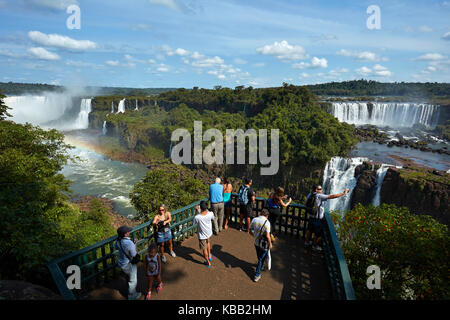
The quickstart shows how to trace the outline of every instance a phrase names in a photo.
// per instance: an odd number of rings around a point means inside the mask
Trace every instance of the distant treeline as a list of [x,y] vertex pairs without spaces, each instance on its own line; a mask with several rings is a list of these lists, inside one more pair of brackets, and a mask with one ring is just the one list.
[[[27,83],[15,83],[11,82],[5,83],[0,82],[0,90],[3,94],[8,95],[38,94],[45,92],[63,92],[67,89],[63,86],[35,83],[37,84]],[[176,88],[148,88],[144,89],[132,88],[110,87],[94,87],[90,86],[84,88],[87,95],[109,95],[132,96],[143,96],[156,95],[163,92],[174,90]]]
[[403,82],[387,83],[382,83],[370,80],[353,80],[355,81],[335,82],[313,85],[307,85],[308,89],[314,94],[322,96],[406,96],[430,99],[437,96],[450,96],[450,83],[407,83]]

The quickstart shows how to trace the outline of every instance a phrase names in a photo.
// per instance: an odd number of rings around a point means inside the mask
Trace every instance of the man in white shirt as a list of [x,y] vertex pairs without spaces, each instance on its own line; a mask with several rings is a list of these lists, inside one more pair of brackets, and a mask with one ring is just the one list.
[[[259,281],[261,277],[261,271],[268,253],[272,249],[272,245],[270,233],[271,227],[270,223],[268,220],[269,212],[267,209],[263,209],[260,214],[260,216],[253,219],[250,225],[249,233],[254,236],[254,243],[257,254],[258,262],[254,279],[255,282]],[[265,247],[260,240],[266,240],[267,245]]]
[[197,233],[199,240],[199,246],[202,251],[205,258],[204,262],[208,268],[211,266],[212,257],[211,254],[211,249],[210,238],[213,233],[212,226],[212,222],[214,219],[214,213],[208,210],[208,205],[206,201],[202,201],[199,206],[196,207],[197,215],[195,216],[193,221],[194,225],[198,225],[198,229]]

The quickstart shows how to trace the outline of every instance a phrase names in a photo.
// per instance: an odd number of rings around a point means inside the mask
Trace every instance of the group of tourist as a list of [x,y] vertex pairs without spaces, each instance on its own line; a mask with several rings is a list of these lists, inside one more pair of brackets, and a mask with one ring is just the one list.
[[[255,193],[252,187],[252,180],[247,178],[240,187],[237,199],[239,205],[240,221],[239,230],[248,232],[252,236],[258,260],[253,280],[256,282],[260,280],[262,271],[266,262],[269,258],[267,269],[270,269],[270,251],[276,238],[275,227],[281,215],[281,209],[290,205],[293,200],[284,194],[284,188],[279,187],[271,193],[259,215],[255,217]],[[232,204],[231,199],[233,187],[226,177],[223,184],[220,178],[216,178],[214,183],[209,186],[209,201],[212,207],[208,207],[208,201],[203,201],[195,208],[196,212],[193,222],[197,227],[197,234],[199,242],[199,247],[202,253],[206,267],[210,269],[213,258],[211,254],[211,238],[213,234],[217,235],[223,230],[227,230],[231,217]],[[157,245],[151,243],[144,258],[145,273],[148,278],[148,291],[145,299],[151,299],[154,279],[157,283],[156,291],[160,292],[164,285],[161,276],[162,262],[166,262],[164,251],[165,243],[169,245],[169,253],[172,257],[176,257],[173,247],[170,225],[172,218],[165,205],[161,205],[153,221]],[[324,210],[323,203],[329,199],[334,199],[348,194],[349,188],[340,194],[328,195],[323,195],[321,185],[316,185],[306,199],[306,205],[309,216],[306,237],[305,246],[311,246],[316,251],[323,251],[319,244],[323,229]],[[140,258],[136,251],[135,241],[131,241],[129,236],[132,229],[126,226],[118,227],[118,238],[114,246],[119,252],[118,265],[128,277],[128,299],[132,300],[140,298],[141,294],[136,291],[137,281],[137,264]],[[314,241],[311,240],[314,233]]]

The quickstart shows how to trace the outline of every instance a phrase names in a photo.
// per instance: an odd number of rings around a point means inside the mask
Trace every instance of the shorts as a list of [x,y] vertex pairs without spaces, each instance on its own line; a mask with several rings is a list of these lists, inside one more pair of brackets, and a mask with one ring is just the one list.
[[248,205],[242,204],[240,206],[240,215],[242,215],[247,218],[254,218],[253,207]]
[[224,202],[224,207],[227,208],[232,208],[232,200],[231,199],[228,201]]
[[313,218],[309,218],[308,223],[308,230],[315,234],[317,236],[318,236],[322,235],[323,231],[323,220],[321,219]]
[[157,242],[158,244],[163,243],[172,239],[172,234],[170,228],[169,231],[165,232],[157,232]]
[[200,250],[206,250],[207,248],[207,244],[210,243],[209,238],[207,239],[199,239],[199,246]]

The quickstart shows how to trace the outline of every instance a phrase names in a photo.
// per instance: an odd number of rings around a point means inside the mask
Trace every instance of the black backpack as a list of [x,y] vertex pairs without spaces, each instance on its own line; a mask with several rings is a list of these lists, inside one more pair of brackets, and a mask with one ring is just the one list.
[[312,193],[309,197],[306,202],[306,210],[309,215],[314,217],[318,217],[319,207],[315,204],[317,203],[316,200],[317,195],[316,193]]

